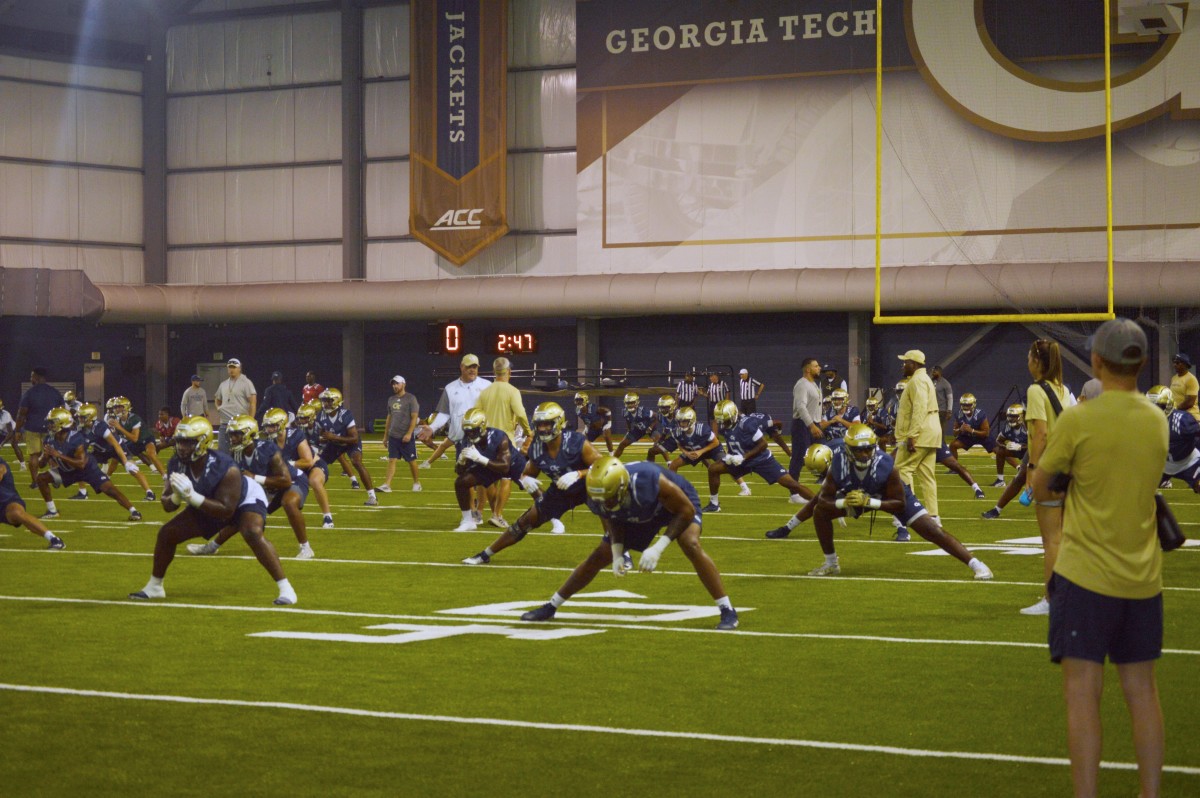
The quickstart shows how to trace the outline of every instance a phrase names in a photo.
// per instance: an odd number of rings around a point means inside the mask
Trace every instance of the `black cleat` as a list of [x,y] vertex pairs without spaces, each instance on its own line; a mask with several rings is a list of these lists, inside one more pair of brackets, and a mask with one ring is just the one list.
[[769,539],[780,539],[787,538],[790,534],[791,530],[784,526],[771,530],[765,533],[765,537]]
[[738,628],[739,622],[736,610],[731,607],[729,608],[720,608],[720,621],[716,628],[719,630],[733,630]]
[[546,621],[551,619],[555,616],[557,608],[551,603],[547,602],[541,606],[522,615],[520,620],[527,621]]

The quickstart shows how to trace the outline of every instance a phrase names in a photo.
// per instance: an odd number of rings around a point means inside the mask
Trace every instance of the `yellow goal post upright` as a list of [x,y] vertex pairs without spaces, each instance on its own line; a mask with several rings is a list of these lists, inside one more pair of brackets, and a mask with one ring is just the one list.
[[1106,177],[1106,275],[1107,312],[966,314],[956,315],[883,315],[881,306],[882,192],[883,114],[883,0],[876,0],[875,29],[876,47],[875,158],[874,317],[874,324],[937,324],[966,323],[1104,321],[1114,319],[1113,238],[1112,116],[1111,55],[1111,33],[1110,0],[1103,1],[1104,26],[1105,163]]

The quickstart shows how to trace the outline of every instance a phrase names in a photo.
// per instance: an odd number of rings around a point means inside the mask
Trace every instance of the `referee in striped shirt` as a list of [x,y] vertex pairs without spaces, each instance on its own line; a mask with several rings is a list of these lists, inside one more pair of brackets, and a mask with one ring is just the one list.
[[710,426],[713,424],[715,407],[722,401],[728,398],[729,392],[729,388],[727,384],[721,380],[719,375],[715,373],[709,373],[709,383],[706,388],[707,400],[707,416]]
[[763,383],[750,377],[748,369],[742,368],[739,373],[739,410],[744,414],[756,412],[756,402],[765,387]]
[[676,396],[679,407],[694,407],[698,391],[698,387],[695,381],[695,375],[691,373],[684,374],[684,379],[677,384],[676,389]]

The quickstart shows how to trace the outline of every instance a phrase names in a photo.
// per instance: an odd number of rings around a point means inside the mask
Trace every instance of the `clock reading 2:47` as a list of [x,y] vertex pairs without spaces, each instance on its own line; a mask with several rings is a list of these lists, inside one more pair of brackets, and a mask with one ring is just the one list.
[[536,353],[538,349],[538,336],[534,332],[520,332],[497,333],[493,339],[493,354],[523,354]]

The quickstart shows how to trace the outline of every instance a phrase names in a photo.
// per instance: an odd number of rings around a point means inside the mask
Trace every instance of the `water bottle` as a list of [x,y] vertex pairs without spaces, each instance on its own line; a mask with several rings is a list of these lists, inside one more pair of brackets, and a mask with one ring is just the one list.
[[1021,505],[1027,507],[1033,504],[1032,489],[1027,486],[1022,491],[1018,500]]

